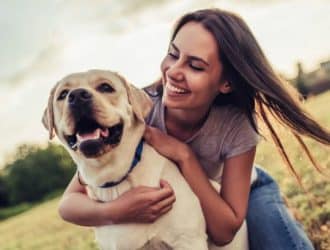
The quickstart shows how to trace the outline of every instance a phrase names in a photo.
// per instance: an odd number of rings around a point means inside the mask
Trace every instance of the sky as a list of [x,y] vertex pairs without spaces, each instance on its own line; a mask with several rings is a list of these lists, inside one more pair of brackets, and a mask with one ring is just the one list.
[[188,11],[209,7],[217,7],[230,10],[240,15],[247,22],[276,71],[292,78],[296,73],[296,62],[301,61],[306,71],[315,69],[321,61],[330,60],[330,0],[324,0],[184,0],[180,1],[170,0],[93,0],[0,0],[0,101],[0,134],[2,141],[0,145],[0,166],[15,150],[18,145],[25,143],[47,143],[47,132],[40,122],[42,114],[47,102],[49,91],[53,85],[67,74],[94,68],[111,69],[119,72],[138,87],[146,86],[158,77],[160,61],[165,54],[173,25],[180,16]]

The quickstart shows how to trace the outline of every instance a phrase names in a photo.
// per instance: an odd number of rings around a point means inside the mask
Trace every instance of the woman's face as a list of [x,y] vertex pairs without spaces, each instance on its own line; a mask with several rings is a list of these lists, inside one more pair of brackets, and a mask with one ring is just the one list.
[[208,109],[219,92],[223,84],[221,82],[222,66],[219,61],[217,44],[213,35],[200,24],[196,22],[189,22],[182,27],[178,32],[175,38],[170,44],[168,53],[161,65],[163,88],[164,86],[163,97],[163,102],[167,107],[172,108],[204,110]]

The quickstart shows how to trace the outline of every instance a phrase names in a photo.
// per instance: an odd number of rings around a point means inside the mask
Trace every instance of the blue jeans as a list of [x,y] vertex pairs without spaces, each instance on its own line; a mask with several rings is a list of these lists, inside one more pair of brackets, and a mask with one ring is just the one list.
[[309,240],[302,227],[289,213],[281,197],[277,183],[263,170],[257,168],[258,177],[252,186],[250,194],[247,216],[247,223],[249,235],[249,240],[250,250],[309,250],[314,248],[310,240]]

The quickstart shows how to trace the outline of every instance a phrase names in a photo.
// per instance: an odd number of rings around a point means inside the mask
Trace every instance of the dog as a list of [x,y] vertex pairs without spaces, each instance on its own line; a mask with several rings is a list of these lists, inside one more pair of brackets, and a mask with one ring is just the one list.
[[[90,70],[90,71],[72,74],[59,81],[51,91],[42,121],[49,133],[50,140],[56,135],[72,157],[77,166],[77,170],[81,179],[85,182],[88,196],[92,199],[104,202],[110,202],[129,189],[141,185],[153,187],[159,187],[160,178],[167,180],[174,189],[176,200],[171,210],[152,223],[148,224],[129,223],[125,224],[114,224],[95,228],[96,240],[102,250],[164,249],[196,250],[217,249],[228,249],[217,247],[208,240],[206,232],[206,225],[201,207],[198,199],[187,184],[174,163],[159,154],[149,145],[142,140],[145,128],[145,119],[153,106],[149,97],[141,90],[128,83],[122,76],[115,72],[99,70]],[[246,246],[246,237],[241,242]],[[230,249],[245,249],[234,247]]]

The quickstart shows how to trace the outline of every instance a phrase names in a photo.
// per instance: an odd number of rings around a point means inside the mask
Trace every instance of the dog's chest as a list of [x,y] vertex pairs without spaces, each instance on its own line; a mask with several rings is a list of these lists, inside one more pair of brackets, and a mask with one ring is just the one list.
[[[160,231],[159,227],[161,220],[156,223],[150,224],[137,224],[133,223],[123,224],[116,224],[95,228],[95,234],[98,242],[102,249],[138,249],[149,250],[153,249],[166,250],[171,249],[168,244],[163,241],[161,237],[157,236]],[[88,193],[90,197],[99,201],[108,202],[117,198],[125,192],[140,185],[155,187],[159,187],[160,179],[162,175],[163,169],[166,165],[167,160],[162,157],[147,145],[145,144],[141,160],[129,175],[127,179],[115,187],[109,188],[97,188],[93,189],[89,188]]]
[[166,159],[161,156],[157,153],[149,145],[145,144],[144,145],[143,153],[140,161],[137,165],[124,181],[117,185],[113,187],[109,188],[98,188],[88,187],[87,189],[89,197],[93,199],[105,202],[111,201],[117,198],[125,192],[133,188],[141,185],[145,186],[154,187],[159,187],[159,184],[162,172],[166,162]]

